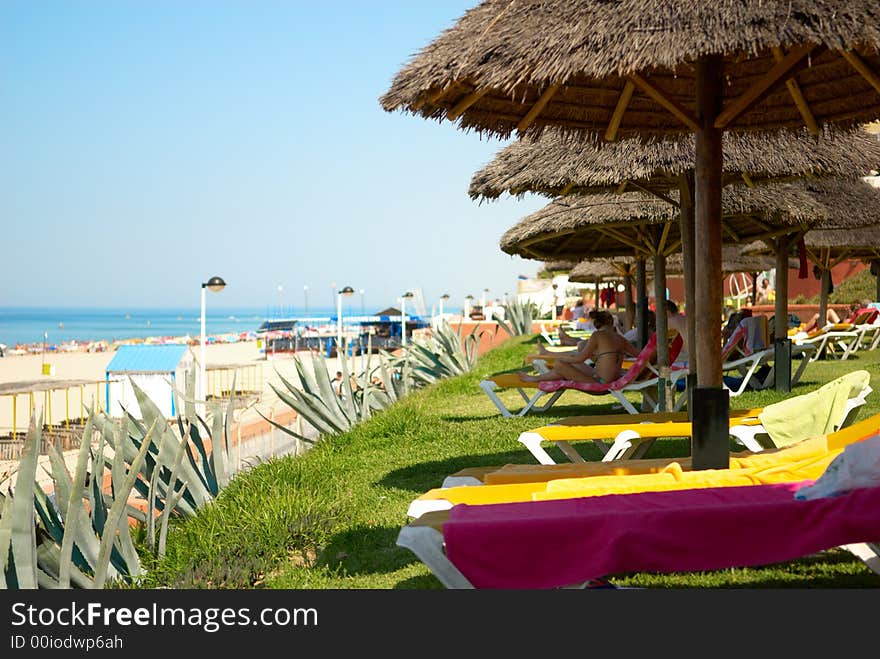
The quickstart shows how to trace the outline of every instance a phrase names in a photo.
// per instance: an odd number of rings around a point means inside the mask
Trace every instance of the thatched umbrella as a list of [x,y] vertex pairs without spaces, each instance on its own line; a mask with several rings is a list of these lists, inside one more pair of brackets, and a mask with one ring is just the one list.
[[[808,231],[804,237],[806,252],[809,259],[818,269],[821,274],[819,313],[819,323],[821,327],[826,316],[830,283],[830,272],[833,267],[847,259],[855,259],[869,261],[880,258],[880,219],[880,189],[874,204],[863,208],[859,216],[874,221],[876,225],[857,228],[843,229],[817,230]],[[759,254],[766,251],[767,246],[759,242],[747,245],[741,249],[744,254]],[[877,291],[880,293],[880,284]]]
[[544,262],[542,270],[546,272],[567,272],[577,265],[577,261],[571,260],[555,260],[553,261],[548,261]]
[[[556,129],[547,129],[539,138],[518,140],[500,151],[492,161],[473,175],[468,194],[475,200],[495,199],[505,194],[516,196],[531,192],[552,197],[638,190],[663,193],[671,189],[680,190],[681,176],[692,171],[695,158],[694,137],[657,140],[646,143],[633,138],[604,144],[586,144],[572,140]],[[764,182],[782,182],[803,177],[860,177],[880,166],[880,139],[863,127],[848,131],[825,129],[818,138],[803,130],[799,132],[780,131],[770,134],[728,134],[724,136],[723,184],[739,183],[751,187]]]
[[[638,276],[640,266],[643,277],[639,293],[639,298],[645,298],[646,275],[653,272],[653,261],[647,261],[643,258],[625,257],[587,259],[576,265],[569,273],[569,280],[574,282],[593,283],[598,288],[600,282],[617,281],[623,281],[626,316],[625,324],[628,328],[633,326],[634,319],[633,298],[633,279]],[[681,260],[672,265],[673,257],[667,261],[666,274],[683,274]],[[646,337],[640,332],[639,340],[640,346],[644,344]]]
[[632,327],[634,316],[632,293],[632,284],[636,259],[625,257],[620,257],[611,259],[591,259],[580,261],[569,273],[569,281],[593,284],[597,292],[597,302],[600,282],[617,281],[622,280],[624,284],[624,293],[626,318],[625,323],[627,329]]
[[[576,144],[559,130],[549,129],[539,139],[523,139],[503,149],[493,161],[473,176],[469,192],[472,198],[493,199],[504,193],[518,195],[528,192],[549,195],[582,195],[630,189],[648,192],[674,204],[666,193],[671,189],[679,189],[679,200],[688,196],[688,186],[681,187],[692,176],[695,148],[693,137],[660,140],[646,144],[633,139],[602,145]],[[758,182],[778,181],[802,177],[858,177],[880,165],[880,140],[862,128],[834,133],[827,129],[817,139],[805,131],[768,134],[725,135],[724,183],[745,183],[752,188]],[[681,230],[686,297],[692,308],[695,295],[693,241],[689,241],[692,218],[683,211],[680,220],[685,224]],[[787,300],[779,298],[777,337],[784,335]],[[780,367],[777,371],[777,389],[790,389],[790,370]],[[693,346],[696,341],[695,316],[688,313],[688,343]],[[786,272],[782,276],[781,286],[787,289]],[[644,305],[644,290],[637,295]],[[688,203],[680,210],[693,209]]]
[[[820,319],[824,317],[827,307],[827,292],[830,282],[830,269],[845,258],[872,258],[877,253],[871,240],[876,238],[876,233],[866,228],[880,223],[880,189],[863,180],[845,181],[832,179],[810,183],[815,199],[827,207],[829,215],[829,221],[815,226],[803,237],[807,256],[823,272],[820,298]],[[786,251],[784,246],[767,240],[746,246],[741,249],[742,254],[753,254],[766,253],[768,249],[778,254]],[[832,240],[840,241],[839,245],[830,244]]]
[[438,37],[397,74],[381,102],[386,111],[401,109],[430,118],[459,121],[461,127],[502,136],[539,132],[547,126],[559,126],[572,133],[614,141],[617,137],[696,133],[695,204],[696,277],[701,283],[695,299],[696,315],[706,323],[696,345],[699,401],[694,419],[693,457],[695,469],[728,465],[728,397],[722,386],[720,324],[715,321],[722,302],[720,262],[721,234],[722,132],[733,130],[740,132],[807,126],[814,134],[825,123],[850,124],[880,118],[880,5],[869,0],[769,0],[747,3],[737,0],[686,3],[625,0],[544,0],[540,2],[484,0]]

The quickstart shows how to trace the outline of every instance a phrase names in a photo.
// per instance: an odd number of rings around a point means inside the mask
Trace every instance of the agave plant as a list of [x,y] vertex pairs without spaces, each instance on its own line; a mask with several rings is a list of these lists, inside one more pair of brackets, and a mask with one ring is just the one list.
[[495,318],[498,325],[505,329],[510,336],[515,336],[528,334],[532,334],[532,323],[534,319],[538,317],[538,307],[534,302],[530,301],[523,302],[518,298],[514,298],[513,301],[502,305],[505,315],[504,319]]
[[2,516],[0,520],[0,588],[67,588],[73,585],[84,588],[103,588],[108,581],[133,578],[142,573],[140,560],[132,541],[127,520],[128,499],[152,438],[152,426],[128,470],[121,456],[111,460],[110,477],[113,489],[109,502],[102,489],[107,461],[102,443],[94,454],[91,448],[94,414],[89,414],[73,478],[69,473],[60,452],[55,448],[50,454],[51,475],[54,482],[54,497],[48,497],[36,480],[42,423],[32,417],[17,473],[15,487],[2,496]]
[[[122,421],[89,410],[73,475],[68,471],[64,457],[56,446],[50,448],[49,461],[54,493],[49,497],[36,481],[42,422],[32,419],[17,472],[16,488],[0,498],[0,587],[17,588],[103,588],[107,582],[133,579],[143,572],[130,532],[129,517],[146,524],[148,544],[163,556],[170,515],[191,515],[212,501],[228,482],[228,422],[232,415],[232,400],[225,415],[218,404],[211,407],[211,427],[194,412],[194,373],[187,374],[184,412],[172,426],[145,392],[132,382],[141,412],[140,418],[127,411]],[[148,502],[146,513],[129,504],[135,492]],[[110,492],[105,491],[104,482],[109,477]]]
[[462,335],[461,325],[456,332],[447,321],[442,321],[427,339],[416,339],[406,347],[404,357],[398,359],[398,363],[406,362],[416,385],[428,385],[444,378],[456,376],[470,371],[477,361],[479,341],[484,332],[475,326],[467,336]]
[[233,399],[229,401],[225,415],[217,402],[209,405],[211,425],[196,414],[194,393],[195,373],[190,371],[185,378],[185,398],[182,407],[176,391],[177,408],[184,411],[172,426],[158,407],[135,382],[131,382],[141,412],[140,418],[129,411],[125,410],[124,429],[121,433],[112,420],[102,415],[97,417],[99,425],[108,443],[129,465],[147,440],[148,428],[155,426],[156,430],[148,446],[146,457],[134,486],[137,491],[148,503],[150,510],[164,511],[167,503],[174,501],[174,511],[189,517],[214,499],[229,482],[228,454],[229,421],[232,417]]
[[[385,355],[380,354],[380,364],[374,371],[371,364],[372,356],[368,348],[368,359],[365,372],[352,379],[345,359],[338,360],[343,377],[339,393],[334,391],[326,360],[320,353],[309,353],[308,359],[297,355],[294,359],[298,380],[298,385],[291,382],[275,370],[285,389],[270,385],[280,399],[317,430],[320,435],[330,435],[342,433],[371,416],[374,411],[385,409],[407,392],[407,379],[394,371]],[[303,441],[313,444],[313,440],[262,415],[265,419],[284,432]],[[374,384],[373,377],[376,372],[381,374],[380,385]]]

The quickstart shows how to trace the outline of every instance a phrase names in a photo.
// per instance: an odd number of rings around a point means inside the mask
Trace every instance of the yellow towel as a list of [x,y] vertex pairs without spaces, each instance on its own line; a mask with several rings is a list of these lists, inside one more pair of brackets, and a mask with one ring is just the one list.
[[809,393],[766,406],[758,417],[775,445],[779,447],[786,446],[810,437],[833,432],[842,418],[842,414],[848,399],[857,395],[869,384],[870,376],[866,370],[857,370],[836,379]]
[[566,479],[550,481],[544,491],[537,491],[532,494],[533,501],[653,491],[657,491],[779,483],[818,478],[832,461],[843,450],[835,450],[790,462],[785,462],[761,468],[721,469],[717,470],[683,471],[680,465],[672,463],[666,472],[658,474],[636,475],[627,478],[613,477],[595,477],[583,479]]

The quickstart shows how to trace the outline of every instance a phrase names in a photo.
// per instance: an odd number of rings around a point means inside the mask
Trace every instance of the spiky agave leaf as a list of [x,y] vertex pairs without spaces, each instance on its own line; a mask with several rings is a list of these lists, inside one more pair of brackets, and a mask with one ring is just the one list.
[[[59,570],[59,588],[69,588],[72,572],[75,568],[72,561],[75,549],[81,552],[92,569],[97,558],[98,542],[85,523],[88,515],[84,507],[84,501],[88,496],[88,489],[86,483],[86,475],[91,457],[91,442],[93,435],[93,426],[94,412],[90,411],[84,429],[73,479],[67,482],[67,471],[63,461],[56,467],[58,455],[53,463],[53,478],[56,484],[56,494],[62,495],[59,501],[63,511],[64,532],[60,545]],[[93,469],[92,478],[98,478],[103,471],[103,464]]]
[[116,532],[125,511],[128,497],[139,474],[149,446],[155,426],[150,428],[131,467],[114,494],[114,502],[108,514],[101,538],[101,544],[94,579],[96,588],[103,588],[108,575],[108,567],[110,563],[111,553],[115,544]]

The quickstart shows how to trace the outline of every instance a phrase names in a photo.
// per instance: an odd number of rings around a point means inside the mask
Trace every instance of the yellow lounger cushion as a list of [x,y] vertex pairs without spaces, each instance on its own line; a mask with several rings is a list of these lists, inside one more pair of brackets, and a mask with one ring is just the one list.
[[835,450],[807,457],[801,460],[756,468],[755,467],[719,470],[683,471],[678,463],[673,463],[664,471],[656,474],[636,475],[624,478],[611,476],[548,481],[545,491],[536,491],[533,495],[533,500],[544,500],[655,491],[767,484],[805,480],[818,478],[841,450]]
[[[667,462],[655,473],[629,475],[625,477],[605,475],[583,478],[495,485],[471,486],[432,489],[420,496],[418,500],[447,500],[453,505],[463,503],[475,505],[556,498],[565,498],[610,493],[619,493],[661,489],[684,489],[700,485],[672,486],[689,480],[695,482],[714,471],[713,478],[724,472],[735,472],[738,478],[747,477],[753,471],[752,479],[735,484],[753,484],[761,482],[777,482],[818,477],[833,457],[843,450],[828,451],[826,437],[820,436],[785,449],[752,454],[742,457],[731,458],[731,466],[735,469],[686,472],[680,462]],[[594,463],[599,466],[606,463]]]

